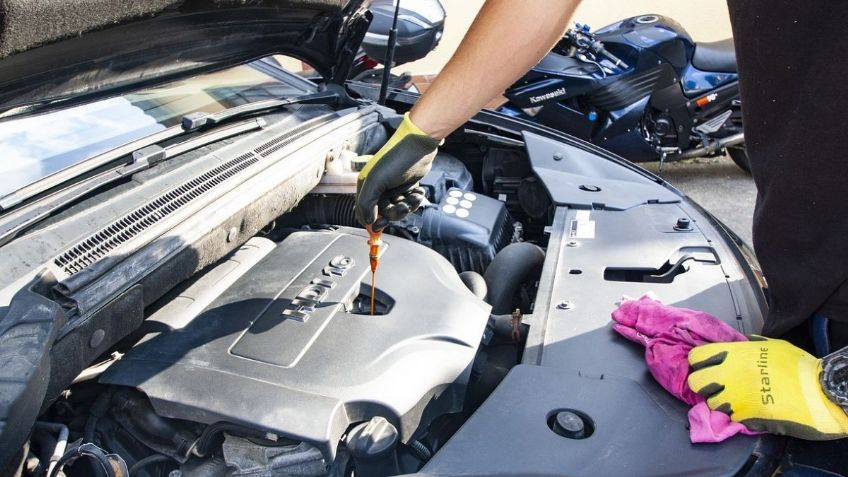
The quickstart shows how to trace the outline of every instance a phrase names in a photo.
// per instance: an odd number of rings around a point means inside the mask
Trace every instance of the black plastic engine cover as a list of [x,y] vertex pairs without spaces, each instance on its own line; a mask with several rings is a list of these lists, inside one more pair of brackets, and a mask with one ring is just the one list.
[[472,362],[489,315],[489,307],[465,288],[451,265],[435,252],[405,239],[386,237],[377,279],[377,300],[384,315],[361,314],[363,294],[370,295],[370,276],[365,231],[344,229],[340,231],[296,232],[279,244],[199,314],[188,318],[167,305],[149,318],[168,331],[149,335],[104,374],[100,382],[136,387],[146,394],[159,415],[207,423],[226,421],[261,429],[313,444],[331,461],[340,438],[349,425],[381,415],[397,426],[403,440],[411,439],[437,415],[459,410]]

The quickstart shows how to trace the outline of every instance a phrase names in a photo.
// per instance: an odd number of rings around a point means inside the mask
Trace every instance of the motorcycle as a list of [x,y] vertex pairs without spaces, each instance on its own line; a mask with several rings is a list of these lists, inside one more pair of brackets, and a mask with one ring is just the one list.
[[584,139],[636,162],[660,160],[660,172],[665,162],[689,158],[717,156],[727,152],[736,164],[746,172],[750,168],[745,150],[735,53],[731,39],[710,43],[695,43],[677,21],[658,15],[642,15],[623,20],[593,32],[588,25],[576,24],[575,28],[569,29],[549,54],[504,93],[508,101],[498,109],[502,113],[531,120]]

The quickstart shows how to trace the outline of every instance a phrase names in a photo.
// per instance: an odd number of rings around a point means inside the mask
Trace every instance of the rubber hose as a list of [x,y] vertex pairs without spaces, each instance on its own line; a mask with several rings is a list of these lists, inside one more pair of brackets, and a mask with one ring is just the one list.
[[485,300],[488,288],[485,280],[479,273],[472,271],[466,271],[459,274],[460,279],[473,294],[482,300]]
[[285,218],[285,223],[302,224],[311,224],[334,225],[353,227],[361,227],[356,218],[355,211],[355,199],[353,195],[322,195],[318,196],[309,196],[299,203]]
[[190,432],[179,427],[175,421],[159,416],[145,397],[128,390],[123,390],[119,393],[115,393],[113,400],[116,410],[124,413],[134,428],[146,438],[157,442],[161,445],[174,448],[175,454],[184,456],[189,453],[196,437]]
[[193,453],[199,457],[204,457],[208,455],[212,449],[211,448],[216,442],[219,435],[224,432],[229,431],[234,433],[252,435],[258,437],[263,437],[264,433],[226,422],[217,422],[206,427],[197,441]]
[[71,464],[78,459],[83,457],[89,459],[109,477],[121,477],[129,473],[123,460],[119,456],[111,454],[107,454],[104,450],[91,443],[84,443],[76,447],[71,449],[65,453],[47,477],[57,477],[66,465]]
[[491,305],[493,314],[507,314],[512,312],[513,299],[520,289],[521,285],[534,277],[538,276],[541,272],[545,257],[544,251],[538,246],[525,242],[519,242],[507,246],[498,253],[485,271],[484,279],[488,288],[486,301]]
[[421,442],[417,440],[413,440],[409,442],[409,447],[413,452],[421,461],[426,462],[432,457],[431,451]]
[[172,461],[174,460],[169,457],[162,454],[153,454],[138,461],[130,467],[129,472],[129,477],[134,477],[143,468],[153,464]]
[[96,399],[90,410],[90,414],[86,422],[84,429],[84,442],[94,442],[95,433],[98,420],[105,415],[109,408],[109,407],[114,389],[109,387],[105,392],[101,393]]

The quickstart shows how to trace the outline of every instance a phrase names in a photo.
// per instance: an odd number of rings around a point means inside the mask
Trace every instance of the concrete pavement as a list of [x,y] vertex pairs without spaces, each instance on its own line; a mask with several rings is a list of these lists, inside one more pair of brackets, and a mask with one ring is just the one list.
[[[720,157],[716,158],[701,158],[665,164],[663,177],[677,188],[697,202],[724,223],[750,245],[752,217],[756,196],[756,190],[751,176],[737,167],[729,157]],[[658,171],[658,162],[639,164],[654,173]]]

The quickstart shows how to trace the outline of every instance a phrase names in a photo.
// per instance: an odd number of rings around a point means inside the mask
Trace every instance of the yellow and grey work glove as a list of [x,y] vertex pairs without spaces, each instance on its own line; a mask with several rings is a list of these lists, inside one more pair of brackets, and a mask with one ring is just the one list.
[[689,375],[688,384],[691,389],[707,398],[707,404],[711,409],[728,413],[732,420],[743,424],[751,430],[784,435],[811,440],[830,440],[848,436],[848,416],[842,408],[828,398],[820,384],[823,361],[785,341],[753,336],[752,341],[706,344],[692,349],[687,357],[694,371]]
[[402,220],[408,213],[416,211],[425,199],[424,191],[418,183],[430,170],[432,162],[440,142],[426,134],[413,123],[407,113],[397,130],[387,142],[366,164],[357,177],[356,212],[358,221],[364,225],[373,224],[374,230],[381,230],[391,221]]

